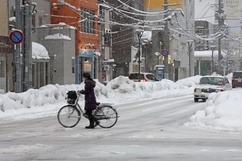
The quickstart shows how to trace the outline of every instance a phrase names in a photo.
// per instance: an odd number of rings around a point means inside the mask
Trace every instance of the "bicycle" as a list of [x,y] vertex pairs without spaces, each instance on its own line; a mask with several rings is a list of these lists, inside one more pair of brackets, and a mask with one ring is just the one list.
[[[89,118],[88,117],[84,112],[78,102],[81,94],[75,91],[70,91],[72,92],[72,96],[69,96],[69,95],[66,97],[67,101],[68,104],[64,106],[59,110],[57,115],[58,121],[63,127],[68,128],[72,128],[76,126],[79,122],[81,118],[81,116],[84,116],[85,118]],[[106,103],[102,103],[96,102],[97,108],[93,111],[93,115],[98,122],[99,122],[97,125],[103,128],[110,128],[114,126],[117,122],[118,118],[118,114],[116,110],[113,108],[111,104]]]

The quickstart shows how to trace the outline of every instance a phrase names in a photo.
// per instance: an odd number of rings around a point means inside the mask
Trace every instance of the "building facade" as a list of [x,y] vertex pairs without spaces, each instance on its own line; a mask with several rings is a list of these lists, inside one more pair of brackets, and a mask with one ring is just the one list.
[[[214,34],[214,25],[211,23],[205,20],[196,20],[195,23],[195,33],[201,37],[205,39],[204,40],[200,39],[197,39],[195,42],[195,50],[198,51],[209,50],[212,43],[211,41],[205,40],[207,39],[211,36],[210,35]],[[214,43],[213,45],[215,45]]]
[[82,80],[82,73],[85,72],[91,73],[92,77],[97,77],[95,70],[98,70],[95,68],[97,62],[95,58],[95,54],[98,49],[98,26],[97,19],[94,15],[98,15],[98,7],[97,0],[88,0],[90,1],[82,0],[75,1],[69,0],[61,1],[55,0],[51,0],[51,24],[58,24],[62,22],[70,26],[74,26],[76,30],[75,35],[75,53],[72,54],[75,58],[74,65],[75,63],[75,83],[80,83]]
[[0,93],[4,93],[9,91],[13,91],[14,85],[13,81],[14,77],[13,78],[14,73],[13,66],[12,61],[13,63],[13,53],[14,53],[13,49],[13,45],[10,43],[9,38],[9,31],[8,24],[9,19],[8,8],[8,1],[2,1],[0,7],[1,14],[0,17],[0,61]]
[[[136,28],[133,24],[138,23],[138,21],[134,19],[136,18],[142,21],[144,17],[131,14],[128,13],[133,11],[130,7],[134,8],[138,10],[143,11],[143,0],[128,1],[126,5],[122,4],[115,0],[106,0],[106,1],[105,5],[109,6],[111,13],[110,11],[111,18],[107,21],[112,25],[110,26],[111,36],[112,53],[110,58],[115,60],[113,61],[115,61],[113,69],[113,77],[117,77],[121,75],[128,76],[130,71],[130,64],[133,60],[132,55],[132,51],[134,45],[137,49],[138,43],[138,41],[136,37],[137,37],[135,32]],[[120,10],[126,11],[126,14],[120,14],[119,10],[114,9],[118,6]]]
[[[168,73],[166,73],[165,78],[168,78],[172,80],[176,80],[190,76],[194,75],[194,39],[186,35],[194,35],[194,1],[184,0],[167,0],[168,10],[167,14],[172,17],[168,20],[168,35],[166,35],[165,24],[166,26],[166,21],[162,20],[167,16],[164,12],[164,8],[165,0],[158,1],[154,0],[144,0],[144,10],[148,12],[159,12],[158,16],[146,16],[146,20],[153,21],[152,26],[146,29],[152,31],[152,49],[147,59],[149,72],[155,73],[157,71],[154,67],[160,63],[160,59],[162,59],[161,64],[165,64],[165,59],[163,56],[159,56],[162,54],[162,50],[168,50],[169,54],[167,57],[168,65],[163,68],[168,68]],[[158,57],[155,53],[161,53]],[[175,15],[171,16],[172,13],[176,13]],[[165,37],[169,37],[168,39]]]

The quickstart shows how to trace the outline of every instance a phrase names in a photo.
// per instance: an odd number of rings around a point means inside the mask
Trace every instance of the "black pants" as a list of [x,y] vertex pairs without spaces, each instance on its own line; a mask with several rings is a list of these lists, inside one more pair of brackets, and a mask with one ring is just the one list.
[[89,126],[94,126],[95,119],[93,115],[92,116],[93,110],[86,110],[86,115],[87,113],[90,124]]

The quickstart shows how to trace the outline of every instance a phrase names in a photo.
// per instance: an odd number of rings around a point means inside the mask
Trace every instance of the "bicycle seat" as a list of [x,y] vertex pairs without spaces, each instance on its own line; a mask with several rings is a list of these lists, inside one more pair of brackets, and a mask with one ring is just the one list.
[[96,102],[96,104],[98,107],[101,103],[100,102]]

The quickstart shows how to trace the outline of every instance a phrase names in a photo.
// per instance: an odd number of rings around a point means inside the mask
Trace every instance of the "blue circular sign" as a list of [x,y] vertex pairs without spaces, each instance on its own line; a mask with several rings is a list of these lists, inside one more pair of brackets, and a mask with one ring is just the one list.
[[220,54],[219,56],[219,60],[222,60],[223,59],[223,55]]
[[18,30],[15,30],[11,32],[9,37],[10,41],[14,44],[20,44],[23,40],[23,35],[22,31]]
[[161,52],[162,55],[164,56],[168,56],[169,53],[167,49],[163,49]]

